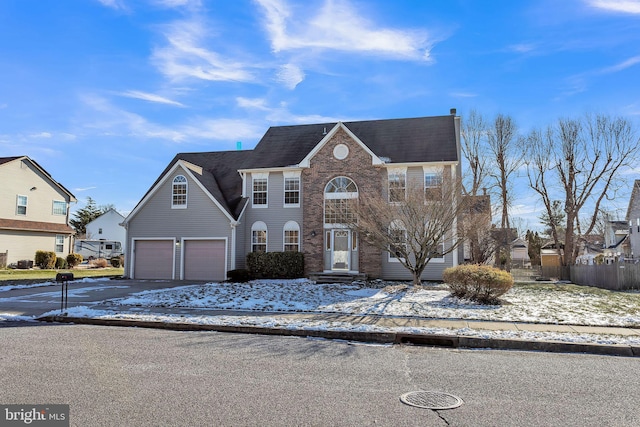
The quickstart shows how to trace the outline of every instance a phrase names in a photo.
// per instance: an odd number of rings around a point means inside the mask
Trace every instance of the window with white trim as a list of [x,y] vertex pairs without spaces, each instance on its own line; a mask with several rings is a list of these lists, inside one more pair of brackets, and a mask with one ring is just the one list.
[[267,252],[267,225],[263,222],[259,221],[252,224],[252,252]]
[[390,170],[388,173],[388,198],[389,202],[394,203],[404,202],[406,199],[406,172],[403,170]]
[[401,221],[393,221],[389,228],[389,233],[391,242],[392,242],[389,246],[389,259],[392,261],[397,261],[403,257],[403,253],[406,254],[407,250],[407,231]]
[[53,215],[66,215],[67,213],[67,203],[64,201],[57,201],[53,200],[53,206],[52,211]]
[[182,175],[178,175],[173,179],[172,188],[172,208],[187,208],[187,179]]
[[55,252],[60,253],[64,252],[64,246],[65,236],[63,235],[56,235],[55,240]]
[[27,196],[19,195],[17,197],[17,201],[16,214],[19,215],[26,215],[27,213],[27,200],[28,200]]
[[266,207],[268,204],[268,199],[267,195],[268,187],[268,178],[260,177],[258,178],[254,177],[252,185],[253,189],[252,195],[253,205],[255,206]]
[[436,262],[440,261],[444,261],[444,252],[445,248],[444,241],[444,237],[438,244],[435,251],[431,254],[431,261],[436,261]]
[[424,177],[425,200],[442,200],[442,173],[434,172],[425,172]]
[[325,191],[324,195],[325,201],[324,224],[348,224],[357,221],[356,214],[353,208],[354,204],[357,203],[358,195],[358,190],[353,180],[346,177],[337,177],[330,181],[325,187]]
[[285,177],[284,182],[284,205],[290,207],[294,206],[296,207],[300,205],[300,177]]
[[300,229],[298,223],[294,221],[288,221],[285,225],[283,230],[284,234],[284,240],[283,238],[284,246],[284,252],[299,252],[300,248],[300,238],[299,240],[300,233]]

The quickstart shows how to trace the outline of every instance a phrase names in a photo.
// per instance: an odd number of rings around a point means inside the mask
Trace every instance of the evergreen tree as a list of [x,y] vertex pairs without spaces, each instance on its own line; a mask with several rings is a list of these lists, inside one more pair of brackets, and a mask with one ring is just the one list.
[[543,243],[543,239],[539,236],[538,232],[527,230],[526,235],[526,240],[528,244],[528,254],[530,258],[532,265],[540,265],[541,258],[540,254],[541,250],[541,247]]
[[105,212],[104,208],[99,208],[91,197],[87,197],[87,203],[85,207],[77,210],[69,221],[72,227],[76,230],[78,237],[86,236],[86,225],[90,222],[97,218]]

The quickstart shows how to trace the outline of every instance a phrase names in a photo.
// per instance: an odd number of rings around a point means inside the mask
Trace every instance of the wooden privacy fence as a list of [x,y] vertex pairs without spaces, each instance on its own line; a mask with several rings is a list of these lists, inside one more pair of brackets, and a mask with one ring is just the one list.
[[640,289],[640,264],[630,263],[618,263],[606,265],[575,265],[570,267],[570,276],[572,282],[579,285],[592,286],[612,290],[619,290]]

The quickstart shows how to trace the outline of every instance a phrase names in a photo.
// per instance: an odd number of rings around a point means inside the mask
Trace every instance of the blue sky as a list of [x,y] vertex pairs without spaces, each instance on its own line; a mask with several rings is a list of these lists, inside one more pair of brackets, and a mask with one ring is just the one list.
[[[100,205],[112,204],[124,214],[131,210],[177,152],[232,150],[240,140],[244,149],[253,148],[269,126],[323,122],[445,115],[454,107],[463,118],[473,108],[490,117],[500,113],[512,115],[524,134],[533,127],[543,127],[560,117],[577,116],[588,111],[624,116],[638,123],[640,112],[640,0],[540,0],[536,1],[416,0],[217,0],[4,0],[0,2],[0,156],[29,155],[79,198],[78,209],[90,196]],[[524,193],[514,203],[514,214],[534,223],[539,205]],[[628,200],[621,199],[618,207],[624,210]]]

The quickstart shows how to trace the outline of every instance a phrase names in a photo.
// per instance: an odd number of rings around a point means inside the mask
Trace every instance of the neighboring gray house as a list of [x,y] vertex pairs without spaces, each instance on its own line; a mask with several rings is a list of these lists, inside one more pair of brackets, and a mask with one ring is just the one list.
[[633,258],[640,258],[640,180],[635,180],[633,186],[627,211],[626,219],[628,222],[628,240],[630,248],[630,256]]
[[125,217],[112,208],[107,211],[86,225],[86,239],[97,240],[117,241],[122,244],[123,252],[126,247],[126,230],[122,224],[125,218]]
[[0,264],[10,265],[23,260],[33,261],[37,250],[52,251],[59,257],[66,256],[71,250],[74,231],[69,225],[69,203],[77,201],[73,194],[50,176],[38,163],[26,156],[0,158],[0,219],[0,258],[4,259]]
[[[229,270],[245,267],[246,254],[253,251],[300,251],[305,253],[305,273],[327,272],[362,273],[374,278],[411,279],[411,274],[386,252],[375,249],[331,215],[341,207],[348,210],[349,201],[372,194],[390,194],[388,187],[393,185],[395,197],[400,197],[409,180],[423,181],[426,189],[437,184],[443,174],[460,177],[460,121],[453,110],[446,116],[271,127],[253,150],[177,154],[124,222],[127,231],[126,276],[142,279],[224,280]],[[443,269],[458,264],[461,250],[431,260],[422,277],[426,280],[441,280]]]

